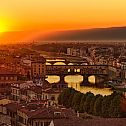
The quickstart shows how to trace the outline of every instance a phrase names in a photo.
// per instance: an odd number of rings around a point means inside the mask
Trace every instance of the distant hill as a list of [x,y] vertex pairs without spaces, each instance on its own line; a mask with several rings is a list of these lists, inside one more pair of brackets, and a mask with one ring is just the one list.
[[48,40],[52,41],[55,40],[59,41],[72,40],[126,40],[126,27],[113,27],[109,28],[98,28],[85,30],[83,29],[79,30],[75,30],[59,31],[46,35],[43,39],[43,36],[41,39],[41,35],[38,39],[39,40],[43,40],[48,41]]

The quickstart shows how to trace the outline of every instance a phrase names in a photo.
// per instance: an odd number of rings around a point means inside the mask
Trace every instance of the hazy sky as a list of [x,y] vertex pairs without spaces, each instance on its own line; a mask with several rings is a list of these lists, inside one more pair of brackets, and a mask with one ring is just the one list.
[[44,30],[53,29],[51,30],[60,29],[69,29],[86,28],[103,27],[118,26],[122,26],[126,25],[126,0],[0,0],[0,31],[13,30]]

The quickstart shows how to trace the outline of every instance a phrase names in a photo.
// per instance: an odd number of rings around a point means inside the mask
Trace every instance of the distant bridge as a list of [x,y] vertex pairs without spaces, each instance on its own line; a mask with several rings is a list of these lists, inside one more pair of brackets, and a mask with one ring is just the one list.
[[89,64],[89,62],[85,59],[82,61],[83,60],[79,61],[75,60],[77,61],[73,60],[68,59],[70,60],[66,59],[53,59],[55,60],[51,59],[47,59],[46,62],[47,65],[56,65],[54,64],[61,62],[59,63],[64,63],[66,65],[72,65],[70,64],[76,65],[80,65]]
[[83,82],[86,86],[89,82],[88,81],[88,77],[94,75],[99,78],[101,75],[101,79],[99,82],[99,80],[97,81],[96,79],[96,83],[100,83],[106,81],[108,77],[108,65],[46,65],[46,75],[55,75],[60,76],[60,83],[64,83],[64,77],[68,75],[82,75],[83,77]]

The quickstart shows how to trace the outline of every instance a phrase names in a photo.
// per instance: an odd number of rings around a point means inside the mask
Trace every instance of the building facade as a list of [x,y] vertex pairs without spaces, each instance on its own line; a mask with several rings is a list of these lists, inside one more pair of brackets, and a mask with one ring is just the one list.
[[31,75],[32,79],[42,79],[43,80],[46,76],[46,59],[44,57],[40,57],[38,58],[34,61],[32,61],[31,66]]

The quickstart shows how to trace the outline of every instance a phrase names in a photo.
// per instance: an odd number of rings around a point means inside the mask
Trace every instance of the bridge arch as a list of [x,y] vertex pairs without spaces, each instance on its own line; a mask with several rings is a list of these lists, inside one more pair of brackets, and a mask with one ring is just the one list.
[[96,76],[94,75],[92,75],[88,77],[88,82],[92,84],[95,84],[95,80]]
[[51,63],[47,62],[46,61],[46,65],[53,65]]
[[68,63],[68,65],[75,65],[72,63]]
[[80,64],[82,65],[88,65],[88,63],[86,62],[84,63]]
[[65,78],[65,82],[70,83],[81,83],[83,81],[83,77],[80,75],[69,75],[65,76],[64,80]]
[[[65,78],[65,82],[71,83],[75,81],[76,79],[76,82],[80,82],[80,83],[84,81],[83,79],[87,79],[82,77],[84,76],[77,74],[75,75],[69,75],[65,76],[64,80]],[[88,83],[96,85],[95,84],[95,76],[93,75],[89,76],[88,77],[87,80],[88,78]]]
[[56,62],[52,65],[67,65],[63,62]]
[[50,76],[47,76],[46,80],[50,83],[58,83],[60,80],[60,76],[52,75],[48,75]]

